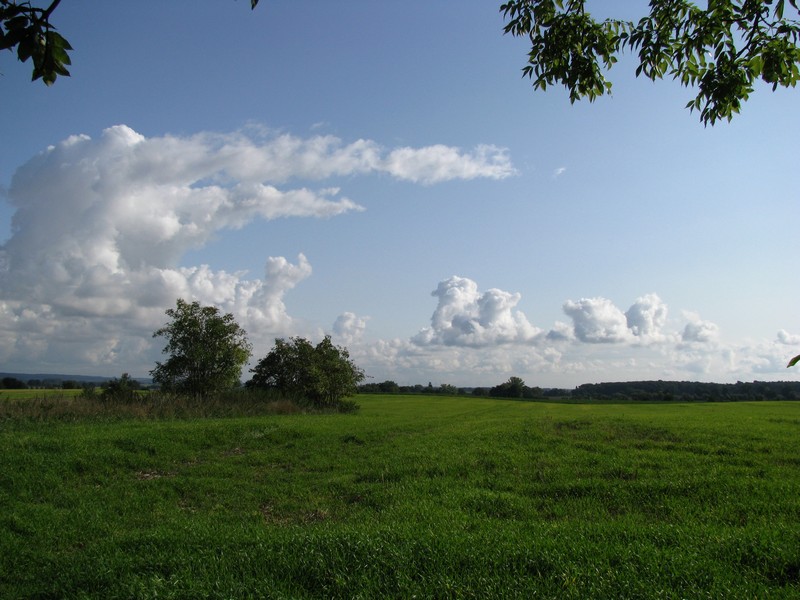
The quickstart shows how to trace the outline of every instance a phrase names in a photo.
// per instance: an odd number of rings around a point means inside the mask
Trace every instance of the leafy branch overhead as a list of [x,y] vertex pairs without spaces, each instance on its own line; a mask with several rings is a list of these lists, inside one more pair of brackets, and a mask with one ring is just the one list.
[[[0,0],[0,50],[16,50],[18,61],[25,63],[31,58],[33,62],[32,81],[40,79],[49,86],[55,82],[58,76],[70,76],[67,66],[72,64],[68,52],[73,50],[72,46],[56,29],[50,21],[51,16],[62,0],[54,0],[46,7],[33,6],[30,1]],[[260,0],[251,0],[251,9],[255,9]]]
[[61,0],[55,0],[46,8],[33,7],[29,2],[18,2],[11,0],[0,0],[0,50],[16,50],[17,58],[22,62],[33,61],[32,80],[41,79],[48,86],[54,83],[58,75],[70,76],[67,66],[72,63],[67,52],[73,49],[66,39],[59,34],[50,22],[50,17],[59,4]]
[[637,22],[609,18],[599,21],[586,11],[586,0],[514,0],[502,4],[500,10],[506,18],[505,33],[530,39],[531,48],[522,74],[532,79],[534,88],[543,90],[556,84],[565,85],[572,103],[581,98],[594,99],[611,91],[612,84],[605,75],[626,49],[638,53],[639,64],[635,73],[654,80],[671,76],[685,86],[696,86],[697,96],[686,107],[699,112],[702,123],[713,125],[719,119],[730,120],[753,91],[757,79],[777,87],[794,87],[800,77],[799,15],[797,0],[708,0],[705,10],[686,0],[650,0],[650,14]]
[[[699,110],[702,123],[712,125],[719,119],[730,120],[753,91],[755,82],[760,79],[774,87],[794,87],[800,77],[800,26],[797,0],[708,0],[704,9],[687,0],[650,0],[650,13],[636,22],[613,18],[595,19],[586,9],[587,0],[512,0],[501,4],[500,10],[506,18],[505,33],[530,39],[530,50],[523,74],[532,79],[534,88],[543,90],[558,83],[566,86],[572,103],[581,98],[594,99],[610,92],[612,85],[605,75],[625,49],[638,53],[639,64],[635,73],[654,80],[671,76],[685,86],[697,87],[697,96],[686,105],[692,110]],[[49,19],[61,0],[54,0],[45,8],[34,7],[29,1],[0,0],[0,49],[16,50],[20,61],[33,60],[33,80],[41,79],[49,86],[59,75],[68,76],[70,43],[57,32]],[[250,0],[251,9],[255,9],[260,0]],[[598,8],[608,4],[598,2]]]

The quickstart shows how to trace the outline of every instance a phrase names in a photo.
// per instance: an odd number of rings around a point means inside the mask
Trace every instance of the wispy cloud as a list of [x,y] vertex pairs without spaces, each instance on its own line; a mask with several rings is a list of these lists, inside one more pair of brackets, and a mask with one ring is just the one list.
[[380,168],[398,178],[426,184],[436,183],[453,179],[472,179],[480,177],[499,179],[508,177],[516,173],[506,150],[495,146],[483,145],[476,147],[474,151],[465,153],[457,148],[440,145],[436,145],[420,149],[404,148],[393,150],[381,164]]

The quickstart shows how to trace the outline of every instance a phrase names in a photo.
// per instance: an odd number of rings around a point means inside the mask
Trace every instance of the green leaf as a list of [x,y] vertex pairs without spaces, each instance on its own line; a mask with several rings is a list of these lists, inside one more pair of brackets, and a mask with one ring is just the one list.
[[800,355],[798,355],[791,359],[787,365],[787,369],[788,368],[795,366],[799,361],[800,363]]
[[28,35],[19,41],[17,48],[17,57],[20,62],[26,62],[33,54],[36,49],[36,45],[37,43],[35,35]]

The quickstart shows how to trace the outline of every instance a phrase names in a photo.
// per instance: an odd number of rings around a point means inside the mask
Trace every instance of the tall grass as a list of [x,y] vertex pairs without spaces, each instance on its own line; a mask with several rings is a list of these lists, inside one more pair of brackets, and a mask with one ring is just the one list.
[[[0,422],[20,420],[39,421],[78,421],[99,420],[221,418],[316,412],[316,408],[299,399],[291,399],[268,390],[237,390],[200,397],[154,391],[138,391],[115,397],[91,390],[26,390],[0,394]],[[330,409],[342,412],[357,411],[358,405],[350,400],[345,400]]]
[[490,598],[794,598],[800,596],[800,403],[621,405],[523,403],[484,399],[370,396],[357,399],[363,408],[356,414],[295,414],[219,419],[175,419],[74,422],[6,419],[0,425],[0,597],[75,598]]

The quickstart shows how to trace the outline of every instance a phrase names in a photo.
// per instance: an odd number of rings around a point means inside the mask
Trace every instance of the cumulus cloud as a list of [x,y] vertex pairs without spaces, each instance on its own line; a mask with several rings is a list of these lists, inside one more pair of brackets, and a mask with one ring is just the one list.
[[734,345],[721,343],[718,339],[719,327],[690,312],[682,313],[688,323],[674,324],[677,329],[669,330],[666,304],[654,292],[640,296],[625,313],[605,298],[588,298],[564,303],[565,312],[572,317],[572,324],[557,322],[546,333],[535,328],[514,308],[520,300],[519,295],[498,290],[480,291],[477,282],[466,278],[454,276],[439,283],[433,295],[438,301],[430,325],[411,338],[359,343],[351,354],[374,380],[390,379],[408,383],[454,383],[458,385],[495,385],[513,375],[520,376],[530,385],[567,386],[585,382],[641,379],[695,379],[719,381],[733,381],[755,377],[786,377],[785,363],[788,355],[783,342],[794,339],[784,332],[773,342],[751,342]]
[[666,322],[667,314],[667,307],[657,294],[651,293],[637,299],[625,314],[627,326],[634,336],[655,341],[663,339],[662,329]]
[[626,316],[609,299],[599,298],[584,298],[576,302],[569,300],[564,303],[563,308],[564,313],[572,319],[575,335],[578,340],[589,343],[617,343],[626,341],[630,339]]
[[[241,228],[256,219],[300,217],[328,218],[364,209],[334,188],[280,187],[291,181],[316,181],[335,176],[382,173],[413,182],[429,183],[478,177],[501,178],[514,172],[505,150],[483,145],[470,152],[444,146],[387,150],[369,139],[345,143],[334,136],[295,137],[256,130],[226,134],[202,133],[190,136],[146,137],[124,125],[107,128],[97,140],[85,135],[71,136],[29,160],[16,171],[6,195],[14,210],[11,237],[0,249],[0,358],[45,365],[63,360],[84,366],[122,363],[152,347],[149,332],[163,322],[163,312],[179,297],[198,300],[234,313],[252,337],[289,333],[293,323],[282,300],[286,292],[311,275],[311,266],[302,253],[294,264],[283,257],[267,257],[263,277],[248,278],[245,272],[215,271],[207,265],[179,266],[187,251],[202,247],[221,230]],[[347,336],[358,333],[358,320],[338,325]]]
[[685,311],[684,316],[688,321],[683,330],[681,336],[682,341],[688,343],[706,344],[715,342],[719,334],[719,329],[717,325],[709,321],[704,321],[696,313]]
[[[638,298],[630,308],[624,313],[609,300],[601,297],[584,298],[577,301],[568,300],[562,306],[564,313],[572,319],[572,334],[578,341],[591,344],[600,343],[653,343],[666,341],[668,336],[663,332],[668,312],[667,306],[657,294],[651,293]],[[561,327],[550,332],[547,336],[553,340],[562,340],[568,337],[561,323]]]
[[333,334],[337,339],[346,344],[351,344],[361,339],[366,328],[368,317],[358,317],[355,313],[349,312],[345,312],[338,317],[333,325]]
[[796,346],[800,345],[800,335],[795,334],[791,334],[785,330],[782,329],[777,332],[777,341],[781,344]]
[[464,277],[454,276],[440,282],[432,295],[438,298],[438,304],[431,319],[431,327],[424,328],[412,340],[419,345],[435,345],[480,347],[488,345],[531,342],[541,331],[531,325],[523,313],[514,309],[521,299],[521,294],[492,289],[480,293],[476,282]]

